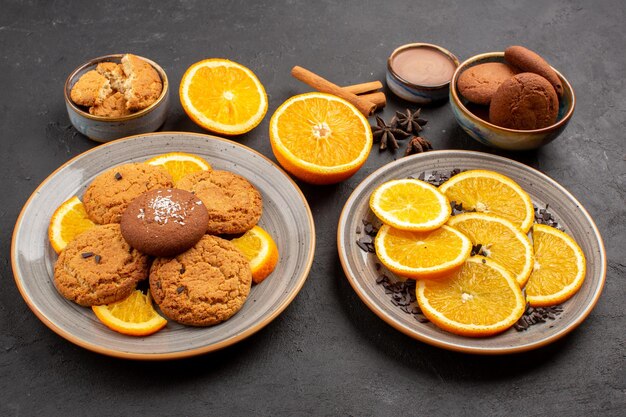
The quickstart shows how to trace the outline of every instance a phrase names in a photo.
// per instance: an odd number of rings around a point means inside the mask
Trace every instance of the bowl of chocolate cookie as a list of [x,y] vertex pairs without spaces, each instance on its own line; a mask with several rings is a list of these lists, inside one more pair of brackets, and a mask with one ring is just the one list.
[[480,54],[469,58],[458,67],[452,78],[450,86],[450,102],[455,119],[463,130],[474,139],[487,146],[508,150],[528,150],[538,148],[556,139],[563,131],[573,115],[576,100],[573,88],[565,77],[536,53],[522,46],[510,46],[503,52],[492,52]]
[[169,103],[169,85],[166,73],[158,64],[146,58],[131,54],[112,54],[92,59],[82,64],[69,75],[64,85],[64,95],[68,115],[73,126],[81,133],[95,141],[106,142],[127,136],[155,131],[163,125],[166,120]]

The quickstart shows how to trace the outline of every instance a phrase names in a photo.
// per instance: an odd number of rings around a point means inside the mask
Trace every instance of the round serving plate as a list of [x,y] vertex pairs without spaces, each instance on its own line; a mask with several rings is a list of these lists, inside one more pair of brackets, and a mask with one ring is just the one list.
[[[447,150],[428,152],[400,159],[379,169],[367,177],[353,192],[347,201],[340,216],[337,239],[339,256],[346,276],[357,294],[372,311],[393,327],[409,336],[432,345],[456,351],[481,354],[501,354],[526,351],[546,345],[559,339],[577,327],[589,314],[600,296],[606,277],[606,255],[601,236],[593,220],[584,208],[567,190],[544,174],[525,165],[509,159],[489,154],[469,151]],[[390,180],[412,176],[418,178],[423,172],[427,177],[435,171],[442,174],[448,174],[455,169],[486,169],[496,171],[513,179],[527,191],[538,208],[549,204],[549,210],[568,234],[576,240],[585,254],[587,265],[586,278],[579,292],[562,305],[563,311],[556,319],[531,326],[526,331],[517,331],[512,328],[498,335],[484,338],[469,338],[448,333],[429,322],[421,323],[392,303],[391,298],[376,281],[382,271],[389,276],[394,275],[380,266],[375,254],[364,252],[356,243],[363,229],[363,220],[376,222],[376,218],[369,208],[370,194],[381,184]]]
[[[50,175],[34,192],[24,206],[14,229],[11,253],[15,281],[24,300],[41,321],[59,335],[76,344],[93,351],[113,356],[135,359],[163,359],[187,357],[223,348],[244,339],[267,325],[289,305],[304,284],[312,264],[315,245],[315,234],[312,214],[304,196],[291,178],[275,164],[260,153],[232,141],[212,136],[191,133],[163,132],[138,135],[114,141],[90,150],[70,160]],[[55,209],[72,196],[81,196],[88,185],[99,173],[119,164],[143,161],[162,153],[182,152],[195,154],[207,160],[214,169],[227,170],[246,177],[260,192],[263,198],[263,213],[259,223],[275,240],[280,252],[279,262],[273,273],[259,285],[254,285],[243,308],[230,319],[216,326],[201,328],[182,326],[170,320],[164,329],[147,337],[131,337],[114,332],[100,323],[90,308],[82,307],[63,298],[54,288],[53,271],[57,256],[50,245],[47,235],[48,224]]]

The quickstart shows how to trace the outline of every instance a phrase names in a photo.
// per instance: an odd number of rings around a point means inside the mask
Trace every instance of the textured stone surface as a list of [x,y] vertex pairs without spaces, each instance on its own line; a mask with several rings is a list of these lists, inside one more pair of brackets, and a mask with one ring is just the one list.
[[[136,415],[381,416],[401,415],[570,416],[622,416],[626,407],[626,321],[624,302],[626,298],[626,148],[624,138],[626,109],[625,68],[626,6],[620,1],[510,1],[491,4],[449,1],[297,1],[197,1],[166,2],[3,2],[0,18],[0,127],[0,193],[3,197],[0,212],[0,416],[59,415],[81,413],[97,416]],[[70,72],[87,59],[105,54],[131,52],[155,60],[167,71],[172,87],[172,104],[164,130],[202,131],[184,113],[176,97],[181,76],[189,64],[208,57],[225,57],[250,67],[264,84],[269,95],[269,113],[257,128],[236,140],[273,158],[268,137],[269,116],[287,97],[310,89],[288,75],[293,65],[306,67],[341,85],[384,78],[386,58],[395,47],[408,42],[429,42],[442,45],[464,59],[481,52],[498,51],[517,43],[539,52],[568,78],[576,90],[577,107],[572,121],[559,139],[536,152],[511,153],[484,148],[458,129],[447,105],[422,111],[429,122],[422,134],[438,149],[473,149],[511,157],[545,172],[572,192],[594,217],[603,236],[609,260],[607,280],[602,297],[593,312],[577,330],[555,344],[533,352],[505,357],[477,357],[449,352],[410,339],[384,323],[363,304],[346,281],[336,252],[336,225],[345,200],[363,178],[395,157],[374,149],[365,167],[346,183],[325,187],[302,186],[316,220],[317,246],[312,272],[300,293],[282,315],[257,334],[227,349],[187,360],[151,363],[118,360],[87,351],[54,334],[29,311],[13,282],[9,256],[11,232],[19,211],[37,185],[64,161],[97,145],[71,128],[63,100],[63,83]],[[382,116],[387,119],[407,105],[390,96]]]

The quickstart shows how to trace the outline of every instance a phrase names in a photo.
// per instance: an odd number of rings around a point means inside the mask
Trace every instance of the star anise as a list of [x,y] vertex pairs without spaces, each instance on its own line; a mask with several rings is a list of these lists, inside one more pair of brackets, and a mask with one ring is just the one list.
[[427,124],[427,120],[420,118],[421,108],[419,108],[414,112],[407,108],[404,112],[397,111],[396,114],[392,120],[391,125],[394,127],[399,128],[410,134],[416,134],[421,131],[423,126]]
[[373,138],[375,143],[381,142],[379,148],[381,151],[387,149],[388,146],[393,150],[399,149],[397,141],[411,136],[402,130],[386,124],[383,119],[376,115],[377,126],[372,126]]
[[410,155],[428,151],[432,150],[433,148],[430,142],[423,138],[419,136],[415,136],[408,142],[407,148],[405,152],[405,157]]

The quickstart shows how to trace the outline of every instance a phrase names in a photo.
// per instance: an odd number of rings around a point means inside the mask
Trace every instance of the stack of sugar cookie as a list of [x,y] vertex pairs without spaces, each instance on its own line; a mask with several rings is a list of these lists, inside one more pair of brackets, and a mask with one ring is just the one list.
[[556,72],[541,56],[523,46],[511,46],[506,49],[504,56],[506,62],[492,62],[476,65],[467,69],[459,76],[457,84],[458,89],[465,99],[477,106],[476,113],[488,115],[488,121],[502,127],[520,130],[532,130],[547,127],[555,123],[558,115],[559,99],[563,93],[563,86]]
[[175,183],[165,167],[146,163],[129,163],[114,167],[97,176],[84,191],[83,203],[86,214],[95,226],[79,234],[62,249],[55,267],[54,282],[59,294],[83,306],[96,306],[124,300],[134,291],[138,283],[148,277],[150,294],[165,316],[182,324],[194,326],[210,326],[226,320],[240,310],[249,294],[253,278],[249,260],[229,239],[255,228],[262,214],[263,206],[261,194],[248,180],[235,173],[209,168],[185,175]]
[[87,107],[90,114],[105,117],[121,117],[145,109],[157,100],[161,93],[163,87],[161,79],[156,70],[146,61],[132,54],[125,54],[121,59],[121,63],[109,62],[100,62],[95,69],[87,72],[81,76],[71,89],[70,98],[76,105]]

